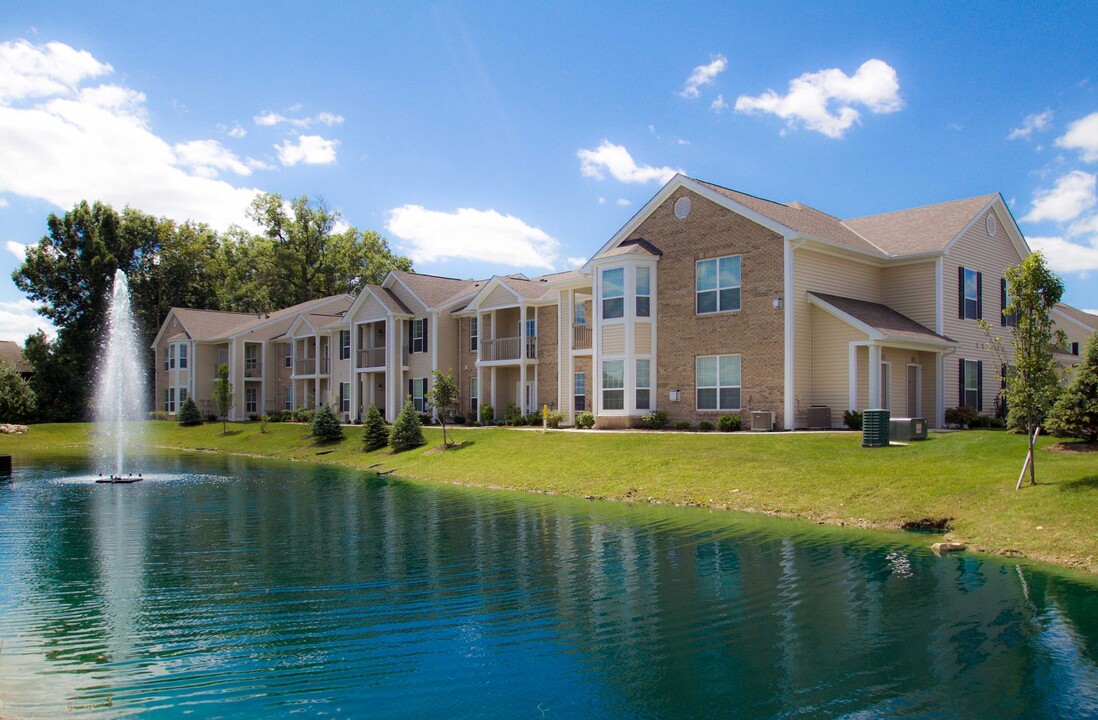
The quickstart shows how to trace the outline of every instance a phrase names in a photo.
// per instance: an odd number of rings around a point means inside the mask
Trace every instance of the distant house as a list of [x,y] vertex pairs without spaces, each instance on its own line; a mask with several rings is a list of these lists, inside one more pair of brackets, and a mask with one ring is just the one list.
[[[1031,252],[999,193],[878,215],[843,220],[799,203],[778,203],[677,174],[579,270],[529,278],[518,274],[471,281],[396,271],[356,296],[325,298],[264,316],[173,309],[157,337],[157,394],[172,413],[186,392],[208,407],[216,359],[230,364],[238,401],[231,417],[238,419],[275,410],[330,405],[347,420],[359,418],[372,403],[391,421],[407,398],[424,412],[433,369],[455,375],[461,396],[460,412],[475,419],[484,404],[500,419],[512,405],[527,414],[547,405],[561,411],[569,424],[578,412],[594,412],[598,427],[633,427],[650,410],[663,410],[672,420],[696,423],[732,413],[780,428],[806,427],[809,407],[829,407],[832,425],[841,427],[843,411],[884,406],[895,416],[922,416],[940,427],[947,407],[967,405],[989,415],[1002,388],[1002,371],[976,321],[986,319],[1000,335],[1008,334],[1006,270]],[[1069,340],[1056,356],[1066,367],[1075,361],[1086,338],[1098,328],[1098,318],[1061,303],[1052,315]]]
[[34,367],[27,361],[19,344],[13,341],[0,341],[0,360],[4,361],[18,372],[24,379],[28,379],[34,374]]

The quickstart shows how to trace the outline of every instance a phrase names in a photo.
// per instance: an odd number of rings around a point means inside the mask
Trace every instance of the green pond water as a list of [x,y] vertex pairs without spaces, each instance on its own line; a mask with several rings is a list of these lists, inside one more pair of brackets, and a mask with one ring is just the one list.
[[0,718],[92,717],[206,718],[297,717],[398,718],[1098,718],[1098,585],[1092,579],[971,555],[936,558],[926,547],[933,538],[845,530],[727,513],[593,502],[370,479],[362,473],[211,456],[152,458],[139,485],[98,485],[86,464],[18,459],[13,482],[0,484]]

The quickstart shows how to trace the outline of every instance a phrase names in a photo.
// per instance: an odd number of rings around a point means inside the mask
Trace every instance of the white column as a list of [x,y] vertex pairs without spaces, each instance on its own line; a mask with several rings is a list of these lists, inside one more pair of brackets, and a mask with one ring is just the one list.
[[858,387],[858,370],[857,363],[859,346],[852,342],[848,345],[848,409],[852,412],[857,411],[858,407],[857,391]]
[[[485,396],[483,382],[483,371],[480,365],[476,364],[476,376],[478,401],[477,416],[474,420],[474,422],[478,422],[480,418],[480,406],[485,404]],[[479,347],[479,339],[478,341],[478,349]]]
[[936,385],[935,394],[935,406],[934,410],[936,427],[940,428],[944,427],[944,355],[941,351],[935,354],[936,359],[935,366],[935,381]]
[[881,392],[881,347],[874,343],[868,346],[868,367],[869,385],[868,390],[869,394],[868,403],[868,408],[877,408],[880,406]]
[[497,388],[498,384],[497,379],[497,369],[493,366],[490,373],[491,383],[491,407],[492,405],[494,415],[498,414],[497,397]]

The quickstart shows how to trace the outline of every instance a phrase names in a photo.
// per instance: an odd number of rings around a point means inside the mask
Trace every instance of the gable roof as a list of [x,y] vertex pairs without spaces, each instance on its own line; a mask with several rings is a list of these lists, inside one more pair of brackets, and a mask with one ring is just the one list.
[[[188,338],[197,341],[209,341],[226,336],[232,329],[248,323],[261,321],[263,318],[253,313],[242,313],[174,307],[168,312],[175,317],[183,328]],[[168,318],[166,318],[163,327],[167,327]]]
[[331,312],[344,313],[354,300],[348,293],[339,294],[302,302],[265,315],[261,318],[253,318],[249,321],[231,329],[226,335],[237,335],[247,332],[253,332],[278,321],[285,319],[302,312],[315,311],[321,308],[328,308]]
[[957,345],[956,341],[932,331],[914,320],[883,304],[809,291],[808,296],[810,302],[866,333],[872,339],[896,342],[901,341],[947,346]]
[[1089,328],[1092,331],[1098,331],[1098,315],[1087,312],[1061,302],[1056,304],[1054,308],[1079,324]]
[[904,255],[942,251],[978,216],[1000,198],[998,193],[974,197],[881,214],[849,219],[842,222],[846,226],[892,255]]
[[33,366],[26,360],[22,349],[19,344],[13,341],[0,341],[0,358],[8,363],[15,371],[23,374],[33,372]]
[[396,270],[392,270],[387,277],[385,287],[391,278],[405,285],[428,308],[435,308],[449,304],[464,297],[473,295],[481,288],[485,281],[481,280],[465,280]]

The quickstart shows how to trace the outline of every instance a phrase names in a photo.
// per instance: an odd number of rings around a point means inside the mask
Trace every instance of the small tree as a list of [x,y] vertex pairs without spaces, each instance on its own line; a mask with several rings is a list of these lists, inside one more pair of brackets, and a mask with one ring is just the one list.
[[185,427],[202,425],[202,416],[192,396],[188,396],[181,406],[177,419],[179,424]]
[[367,409],[364,420],[363,435],[363,450],[368,453],[384,447],[389,444],[389,432],[377,407],[371,404]]
[[433,381],[431,389],[426,393],[426,398],[431,405],[436,408],[439,421],[442,426],[444,445],[453,445],[452,441],[448,440],[446,425],[446,417],[458,403],[458,390],[452,374],[444,374],[438,370],[433,370]]
[[227,415],[234,402],[234,389],[232,384],[229,379],[229,369],[227,364],[221,363],[218,367],[214,390],[214,400],[218,413],[222,420],[223,424],[223,434],[227,433]]
[[1098,442],[1098,334],[1092,334],[1085,344],[1082,360],[1076,365],[1069,385],[1064,389],[1050,412],[1047,424],[1050,431],[1055,434],[1080,438],[1089,443]]
[[408,396],[405,403],[397,417],[393,425],[389,438],[389,444],[394,452],[401,452],[418,447],[426,443],[422,430],[422,425],[418,414],[415,409],[410,396]]
[[333,442],[343,438],[343,430],[338,419],[332,409],[327,404],[323,404],[318,409],[310,424],[310,434],[321,442]]
[[981,320],[980,326],[988,336],[1001,364],[1007,368],[1005,397],[1009,410],[1008,415],[1011,426],[1025,431],[1028,437],[1030,482],[1036,484],[1035,475],[1034,434],[1055,400],[1060,389],[1059,367],[1054,358],[1054,347],[1064,343],[1064,333],[1055,330],[1050,312],[1062,296],[1064,288],[1061,280],[1048,266],[1042,253],[1034,251],[1017,266],[1010,266],[1005,272],[1010,301],[1002,314],[1014,317],[1015,323],[1011,329],[1012,356],[1007,357],[1000,338],[991,336],[989,324]]
[[27,381],[6,361],[0,360],[0,422],[15,423],[27,422],[32,418],[36,408],[36,396]]

